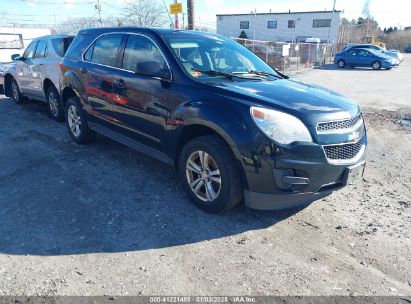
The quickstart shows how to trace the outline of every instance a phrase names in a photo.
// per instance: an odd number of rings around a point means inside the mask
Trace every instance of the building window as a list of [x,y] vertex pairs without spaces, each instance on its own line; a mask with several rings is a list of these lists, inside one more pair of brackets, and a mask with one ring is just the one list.
[[329,27],[331,26],[331,19],[314,19],[313,22],[313,26],[314,28]]
[[268,21],[267,28],[269,29],[273,29],[277,28],[277,21]]
[[295,28],[295,20],[288,20],[288,28]]
[[240,29],[249,29],[249,21],[240,21]]

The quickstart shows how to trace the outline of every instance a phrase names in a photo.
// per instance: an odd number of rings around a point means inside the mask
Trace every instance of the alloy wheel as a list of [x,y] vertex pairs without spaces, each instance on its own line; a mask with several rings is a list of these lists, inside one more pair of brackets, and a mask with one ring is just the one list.
[[189,157],[186,164],[186,173],[187,181],[193,193],[201,200],[207,202],[211,202],[215,200],[218,196],[220,192],[221,188],[221,177],[219,168],[215,160],[207,153],[203,151],[194,151]]
[[380,63],[378,62],[374,62],[372,66],[373,69],[379,69],[380,67]]
[[48,97],[49,105],[50,110],[54,117],[56,117],[58,114],[58,101],[54,93],[52,92],[50,92]]
[[12,84],[12,91],[13,99],[17,101],[18,101],[19,95],[19,90],[17,85],[15,81],[13,81]]
[[79,137],[81,133],[81,118],[76,107],[74,105],[70,105],[68,109],[68,122],[70,129],[72,133],[75,137]]

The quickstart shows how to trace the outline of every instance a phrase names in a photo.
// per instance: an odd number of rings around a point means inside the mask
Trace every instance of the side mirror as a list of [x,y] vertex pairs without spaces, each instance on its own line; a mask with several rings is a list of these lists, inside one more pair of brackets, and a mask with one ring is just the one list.
[[19,54],[15,54],[11,55],[11,60],[14,61],[18,60],[22,60],[24,58]]
[[158,73],[158,77],[159,77],[164,80],[171,80],[171,71],[168,69],[161,69]]
[[164,80],[170,80],[171,78],[171,72],[167,69],[162,69],[159,63],[154,61],[144,61],[146,62],[141,62],[137,63],[136,69],[136,73],[152,77],[158,77]]

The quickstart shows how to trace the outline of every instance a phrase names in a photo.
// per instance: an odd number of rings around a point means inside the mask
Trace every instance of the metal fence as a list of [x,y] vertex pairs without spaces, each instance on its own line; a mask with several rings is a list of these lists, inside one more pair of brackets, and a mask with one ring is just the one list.
[[271,66],[276,69],[281,70],[295,70],[328,64],[332,61],[332,49],[331,44],[321,43],[310,43],[302,42],[292,43],[282,42],[264,41],[236,38],[232,38],[249,49]]

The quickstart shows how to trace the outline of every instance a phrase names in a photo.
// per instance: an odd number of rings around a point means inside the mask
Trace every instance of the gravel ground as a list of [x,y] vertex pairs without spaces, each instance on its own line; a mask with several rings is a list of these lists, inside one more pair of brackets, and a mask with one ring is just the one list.
[[275,295],[411,295],[411,148],[411,132],[398,123],[400,108],[411,105],[410,93],[411,56],[406,56],[405,61],[399,68],[390,71],[338,70],[328,67],[295,75],[299,79],[335,89],[359,102],[365,113],[369,140],[368,163],[363,181],[336,193],[305,208],[276,212],[254,211],[240,206],[222,215],[210,215],[199,210],[190,203],[178,184],[176,175],[171,168],[100,136],[93,145],[79,146],[71,141],[63,124],[59,124],[47,118],[45,105],[40,103],[19,106],[0,96],[0,295]]

